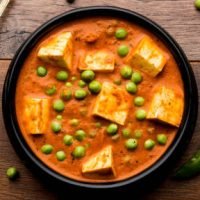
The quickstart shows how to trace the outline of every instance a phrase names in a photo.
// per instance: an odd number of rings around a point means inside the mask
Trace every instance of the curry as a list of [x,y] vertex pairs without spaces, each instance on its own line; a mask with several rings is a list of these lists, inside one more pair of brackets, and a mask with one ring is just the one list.
[[82,182],[116,182],[137,175],[154,164],[167,150],[174,140],[181,122],[184,108],[184,96],[183,83],[178,66],[172,54],[164,43],[152,33],[136,24],[120,19],[105,17],[95,17],[90,19],[86,18],[65,24],[49,33],[33,48],[23,64],[17,84],[15,101],[17,118],[22,134],[30,148],[38,158],[50,168],[62,175]]

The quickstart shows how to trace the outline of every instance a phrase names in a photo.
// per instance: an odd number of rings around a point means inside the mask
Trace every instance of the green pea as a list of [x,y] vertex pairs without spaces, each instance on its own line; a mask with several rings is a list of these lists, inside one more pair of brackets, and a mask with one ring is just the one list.
[[123,129],[122,132],[123,137],[125,138],[129,138],[131,136],[131,132],[130,129]]
[[146,111],[142,109],[138,109],[140,110],[137,110],[135,115],[137,120],[141,120],[140,121],[145,119],[147,114],[146,115]]
[[96,122],[95,124],[96,128],[101,128],[102,124],[100,122]]
[[47,74],[47,69],[45,67],[41,66],[40,65],[37,69],[37,75],[41,77],[45,77]]
[[121,57],[125,57],[129,52],[129,47],[126,45],[120,45],[117,50],[118,55]]
[[66,159],[66,155],[64,151],[60,151],[56,152],[56,157],[58,161],[64,161]]
[[73,150],[72,155],[74,158],[81,158],[85,156],[86,150],[84,146],[78,146]]
[[65,71],[59,71],[56,75],[56,79],[60,81],[66,81],[68,78],[68,73]]
[[167,136],[164,134],[158,134],[157,136],[157,140],[159,144],[164,145],[167,143]]
[[126,85],[126,89],[129,93],[134,94],[137,92],[137,85],[136,84],[132,82],[128,82]]
[[73,141],[73,137],[70,135],[65,135],[63,139],[64,144],[68,146],[72,145]]
[[101,88],[101,83],[99,81],[93,80],[93,81],[89,83],[89,89],[92,93],[96,94],[100,92]]
[[63,111],[65,106],[63,101],[60,99],[58,99],[54,101],[53,104],[53,109],[58,112],[59,112]]
[[135,138],[139,139],[140,138],[142,137],[142,130],[135,130],[134,133]]
[[195,0],[194,4],[196,8],[196,9],[200,9],[200,0]]
[[78,85],[82,88],[86,86],[87,85],[85,81],[81,80],[78,82]]
[[45,91],[46,94],[50,96],[56,93],[56,86],[54,85],[52,86],[48,86]]
[[72,83],[71,82],[67,82],[64,84],[68,87],[72,87]]
[[18,177],[19,173],[16,167],[9,167],[6,172],[7,177],[12,180],[16,179]]
[[142,80],[142,76],[139,72],[135,72],[132,74],[131,81],[134,82],[136,84],[140,83]]
[[60,132],[62,127],[60,122],[56,121],[53,121],[51,124],[51,128],[53,132],[57,133]]
[[82,72],[81,75],[81,79],[86,82],[91,82],[95,77],[95,73],[91,70],[86,70]]
[[72,97],[72,91],[67,89],[63,89],[60,96],[61,96],[62,99],[66,101],[70,100]]
[[71,126],[78,126],[79,122],[79,120],[74,118],[75,119],[71,119],[69,122]]
[[117,79],[113,81],[116,85],[121,85],[121,79]]
[[118,39],[125,39],[128,33],[127,32],[124,28],[120,28],[118,29],[117,29],[115,33],[115,37]]
[[126,140],[125,145],[125,146],[128,150],[132,150],[137,148],[138,144],[138,143],[137,139],[129,138],[131,139]]
[[41,152],[45,154],[51,154],[53,150],[53,146],[49,144],[46,144],[41,147]]
[[107,127],[106,132],[110,135],[115,135],[117,133],[118,129],[118,125],[113,123],[112,123]]
[[127,66],[122,67],[120,71],[120,73],[123,78],[127,79],[131,78],[132,72],[133,72],[131,67],[126,65]]
[[81,130],[77,130],[75,133],[75,137],[78,141],[82,141],[86,136],[86,135],[85,131]]
[[58,120],[62,120],[62,115],[57,115],[56,118]]
[[155,145],[155,141],[151,139],[147,139],[144,144],[145,149],[149,150],[153,149]]
[[134,101],[135,106],[143,106],[145,101],[143,97],[138,96],[138,97],[135,98]]
[[76,76],[72,76],[71,79],[72,83],[73,82],[77,80],[77,77]]
[[83,89],[79,89],[75,91],[75,97],[77,100],[81,100],[85,98],[87,96],[87,92]]

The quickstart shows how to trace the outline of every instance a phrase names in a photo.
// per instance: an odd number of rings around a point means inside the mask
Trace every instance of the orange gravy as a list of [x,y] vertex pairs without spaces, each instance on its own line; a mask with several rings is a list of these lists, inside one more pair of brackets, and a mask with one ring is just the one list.
[[[110,182],[122,180],[138,174],[151,166],[164,154],[175,138],[178,128],[173,127],[157,123],[149,120],[139,121],[135,119],[135,112],[137,108],[133,103],[129,111],[127,119],[124,126],[120,125],[118,131],[120,138],[115,141],[105,133],[105,129],[110,122],[102,118],[92,116],[90,107],[95,99],[95,95],[89,95],[85,100],[77,101],[74,97],[69,101],[65,102],[65,109],[62,113],[62,130],[58,133],[54,133],[51,129],[51,123],[56,117],[58,113],[51,108],[49,122],[49,128],[44,134],[38,135],[32,135],[26,131],[22,124],[24,119],[21,114],[23,107],[23,103],[22,98],[28,95],[39,97],[49,97],[51,103],[56,99],[60,99],[59,92],[65,83],[56,80],[55,76],[57,72],[64,69],[57,66],[46,64],[37,58],[37,54],[39,47],[44,40],[48,40],[49,36],[52,36],[64,31],[70,31],[75,34],[75,38],[73,42],[74,47],[73,64],[73,69],[69,74],[68,81],[73,83],[71,89],[74,91],[79,88],[78,83],[80,79],[80,72],[77,67],[78,66],[80,50],[92,50],[105,49],[113,53],[116,59],[115,70],[111,73],[95,72],[97,80],[101,82],[108,81],[113,83],[115,79],[121,79],[123,83],[118,87],[124,87],[128,80],[122,79],[120,73],[120,67],[124,64],[125,58],[118,57],[116,49],[121,44],[126,44],[132,49],[144,34],[152,38],[157,45],[167,54],[169,58],[162,72],[157,77],[153,78],[141,72],[144,80],[139,84],[137,94],[130,96],[132,103],[136,96],[141,96],[145,98],[145,103],[142,109],[148,110],[150,102],[153,96],[155,87],[161,85],[168,86],[177,92],[183,94],[183,82],[176,62],[173,56],[164,44],[153,34],[136,24],[120,19],[105,17],[90,18],[92,19],[87,18],[70,22],[62,26],[51,32],[45,37],[34,47],[23,65],[18,80],[15,100],[17,117],[22,134],[30,148],[38,158],[50,168],[63,175],[79,181],[88,182]],[[116,173],[116,177],[109,175],[101,175],[97,174],[83,175],[81,172],[82,163],[86,161],[91,155],[108,145],[112,145],[114,162]],[[128,151],[124,146],[125,139],[121,134],[123,127],[128,127],[133,131],[139,128],[143,132],[142,136],[138,141],[138,148],[132,151]],[[88,136],[82,142],[74,141],[73,145],[69,147],[63,144],[63,138],[65,134],[74,134],[77,129],[83,129],[87,134],[91,131],[97,131],[96,137],[92,138]],[[166,145],[156,145],[150,152],[144,148],[144,141],[150,138],[156,140],[156,134],[163,133],[167,135],[168,140]],[[114,28],[123,27],[128,31],[128,37],[124,40],[118,40],[113,36],[108,36],[105,31],[111,24]],[[87,145],[86,156],[81,159],[73,159],[71,152],[77,144]],[[97,33],[100,35],[97,41],[93,43],[88,43],[84,41],[84,36],[91,33]],[[51,84],[57,85],[57,92],[52,96],[47,96],[44,91],[46,87]],[[43,154],[40,150],[43,144],[52,144],[54,148],[53,152],[48,155]],[[36,70],[39,65],[45,66],[49,73],[44,77],[37,77]],[[62,149],[66,154],[66,159],[61,162],[56,159],[55,153]],[[80,123],[77,127],[70,126],[69,121],[74,118],[79,119]],[[100,121],[102,125],[100,128],[96,128],[95,123]],[[71,76],[76,76],[77,80],[71,82]],[[85,111],[84,116],[81,110]]]

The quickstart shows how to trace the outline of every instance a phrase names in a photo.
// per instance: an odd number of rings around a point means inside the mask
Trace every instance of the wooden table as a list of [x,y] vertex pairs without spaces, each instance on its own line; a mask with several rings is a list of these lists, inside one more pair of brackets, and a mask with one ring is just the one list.
[[[0,92],[2,95],[3,82],[10,62],[17,49],[28,36],[39,26],[47,20],[63,12],[79,7],[99,5],[110,6],[112,5],[130,9],[140,13],[152,19],[166,29],[178,42],[181,45],[189,59],[196,77],[197,83],[200,84],[200,12],[195,9],[193,5],[193,0],[137,0],[104,0],[100,1],[88,0],[77,0],[72,4],[67,4],[65,0],[60,0],[56,1],[52,0],[34,0],[30,1],[24,0],[13,0],[2,19],[0,19]],[[58,195],[52,192],[34,176],[30,170],[25,167],[14,151],[8,139],[3,122],[2,116],[2,112],[0,111],[1,116],[0,121],[0,199],[3,200],[26,200],[43,199],[47,200],[58,199]],[[175,181],[170,178],[170,172],[167,179],[153,191],[142,198],[148,200],[167,200],[172,199],[181,200],[185,199],[192,200],[196,200],[200,199],[200,176],[188,181],[183,181],[179,182]],[[175,165],[174,168],[183,163],[194,152],[200,148],[200,121],[198,117],[196,128],[191,142],[187,149],[179,160]],[[15,166],[19,169],[21,176],[17,181],[12,182],[7,179],[5,172],[8,166]]]

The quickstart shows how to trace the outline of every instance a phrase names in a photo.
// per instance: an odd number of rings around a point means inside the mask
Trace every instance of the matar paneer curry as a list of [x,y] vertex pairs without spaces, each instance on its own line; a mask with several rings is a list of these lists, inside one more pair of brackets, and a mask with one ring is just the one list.
[[184,108],[184,96],[183,83],[178,66],[172,54],[163,42],[152,33],[136,24],[120,19],[105,17],[94,17],[76,20],[66,24],[47,34],[31,51],[23,65],[18,80],[16,92],[16,110],[18,122],[23,136],[30,148],[39,159],[49,167],[58,173],[75,180],[86,182],[113,182],[125,179],[140,173],[154,164],[166,151],[175,137],[181,122]]

